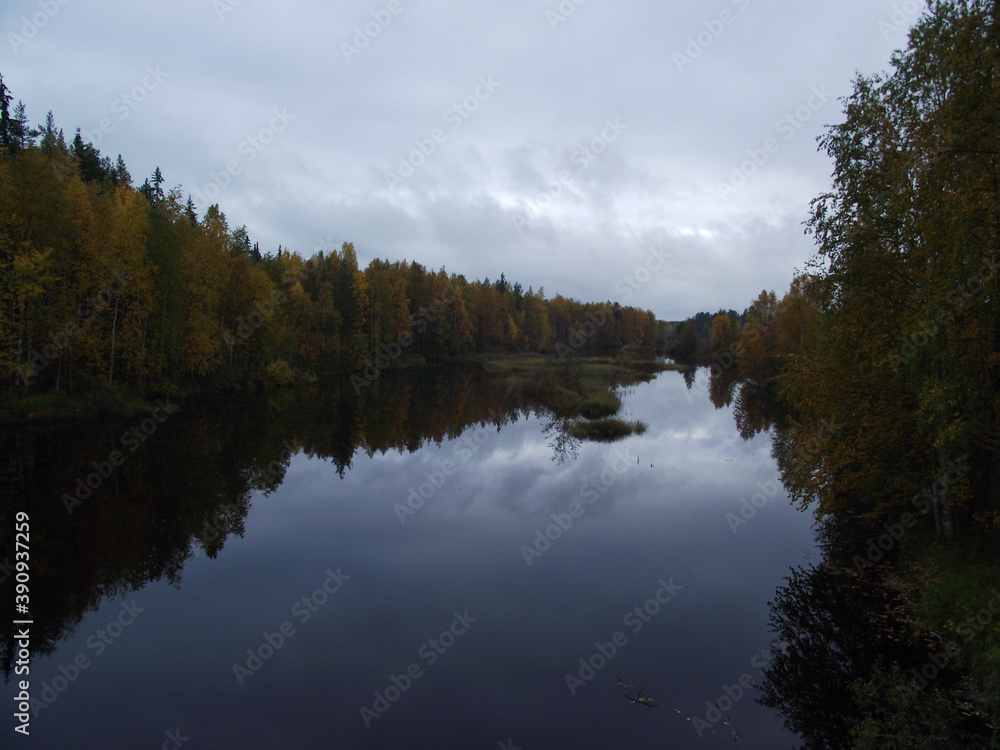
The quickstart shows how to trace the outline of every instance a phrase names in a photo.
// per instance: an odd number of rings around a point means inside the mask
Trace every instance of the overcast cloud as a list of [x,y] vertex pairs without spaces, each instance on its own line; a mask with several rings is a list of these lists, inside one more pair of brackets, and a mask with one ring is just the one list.
[[[77,126],[108,156],[123,155],[137,185],[159,165],[168,183],[193,195],[200,211],[217,201],[234,227],[244,224],[266,252],[281,245],[306,255],[353,241],[363,265],[375,257],[414,260],[473,278],[500,276],[586,301],[610,299],[651,309],[662,319],[681,319],[702,309],[743,308],[765,287],[781,294],[814,247],[802,228],[810,200],[829,187],[830,161],[816,150],[816,137],[842,117],[838,98],[849,94],[854,74],[883,71],[919,12],[916,0],[839,0],[835,3],[745,0],[682,3],[664,0],[386,0],[349,2],[234,0],[6,0],[0,10],[0,74],[37,124],[50,108],[69,138]],[[654,272],[623,283],[649,260]],[[742,185],[733,172],[755,156],[743,171],[752,173]]]

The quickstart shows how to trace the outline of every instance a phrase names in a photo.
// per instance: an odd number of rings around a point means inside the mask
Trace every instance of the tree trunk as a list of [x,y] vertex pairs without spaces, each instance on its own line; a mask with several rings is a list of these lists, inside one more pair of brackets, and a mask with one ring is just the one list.
[[[954,510],[948,499],[950,487],[946,479],[939,480],[942,486],[940,497],[937,502],[940,519],[937,530],[939,539],[946,541],[952,541],[955,537],[955,519]],[[946,461],[938,457],[938,476],[947,478],[949,469]]]
[[108,382],[109,386],[113,385],[113,377],[116,337],[118,313],[118,309],[120,296],[116,295],[115,304],[115,308],[113,317],[112,336],[109,370],[109,375]]

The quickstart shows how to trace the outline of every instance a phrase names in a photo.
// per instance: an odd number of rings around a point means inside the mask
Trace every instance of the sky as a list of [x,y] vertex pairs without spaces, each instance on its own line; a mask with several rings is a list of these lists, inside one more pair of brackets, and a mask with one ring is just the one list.
[[0,11],[0,75],[36,125],[50,109],[69,139],[77,128],[106,156],[124,158],[137,186],[159,165],[167,183],[192,196],[200,212],[217,202],[233,228],[243,225],[265,253],[281,246],[307,256],[353,242],[362,267],[374,258],[415,261],[472,279],[499,278],[585,301],[615,301],[652,310],[661,320],[680,320],[702,310],[743,309],[766,287],[781,295],[816,247],[804,229],[811,201],[830,187],[831,160],[818,150],[816,138],[843,119],[841,98],[850,94],[856,75],[885,71],[924,6],[917,0],[839,0],[835,3],[749,0],[680,3],[667,0],[360,0],[349,2],[234,0],[5,0]]

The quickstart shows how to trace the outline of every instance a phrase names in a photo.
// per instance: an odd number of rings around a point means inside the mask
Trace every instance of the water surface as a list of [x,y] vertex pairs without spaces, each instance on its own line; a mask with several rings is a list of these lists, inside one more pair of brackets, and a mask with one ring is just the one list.
[[[28,507],[33,516],[37,636],[32,665],[32,695],[38,700],[31,738],[35,747],[159,747],[180,735],[187,747],[336,748],[342,747],[705,748],[733,746],[729,728],[711,708],[719,701],[746,749],[798,746],[774,712],[756,702],[762,668],[769,660],[768,602],[791,568],[817,558],[810,517],[790,507],[776,475],[767,434],[741,439],[730,408],[713,408],[702,372],[690,387],[674,372],[626,390],[624,412],[649,424],[647,433],[615,444],[569,444],[546,414],[513,403],[503,384],[462,371],[398,376],[359,401],[349,389],[326,390],[310,402],[282,397],[183,405],[85,502],[68,514],[61,498],[91,462],[106,459],[132,421],[79,429],[33,430],[6,437],[15,508]],[[650,683],[637,702],[634,688],[640,679]]]

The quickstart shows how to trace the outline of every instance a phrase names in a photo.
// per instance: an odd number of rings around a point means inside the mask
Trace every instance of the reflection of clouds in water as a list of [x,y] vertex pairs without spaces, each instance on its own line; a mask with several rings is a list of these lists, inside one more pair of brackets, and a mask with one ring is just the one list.
[[[531,469],[528,477],[516,457],[511,464],[514,474],[496,482],[509,490],[493,498],[494,504],[523,518],[544,519],[554,512],[565,512],[572,502],[582,502],[590,508],[581,525],[613,513],[617,507],[654,502],[687,505],[698,502],[718,504],[720,500],[738,499],[758,477],[745,474],[760,461],[771,466],[769,443],[765,435],[745,443],[736,433],[731,409],[716,410],[706,398],[691,400],[683,379],[666,372],[650,384],[629,390],[624,396],[623,412],[648,422],[650,429],[645,435],[632,437],[610,446],[586,442],[575,445],[576,459],[554,464],[548,472]],[[558,421],[543,424],[541,434],[529,432],[519,447],[526,452],[558,431]],[[619,463],[623,471],[614,472],[616,452],[628,453],[628,460]],[[708,373],[705,367],[694,382],[707,383]],[[595,493],[598,497],[591,507],[588,501]]]
[[[428,501],[420,514],[438,518],[481,518],[499,511],[515,519],[538,521],[555,512],[565,512],[574,501],[589,505],[583,525],[608,516],[619,506],[647,502],[654,497],[674,503],[715,502],[718,497],[739,497],[752,482],[742,475],[748,461],[770,461],[767,445],[742,442],[735,433],[731,411],[714,409],[706,397],[692,399],[683,379],[668,371],[649,383],[622,390],[622,414],[648,423],[649,432],[609,445],[567,438],[557,448],[565,448],[563,455],[554,454],[553,444],[565,436],[561,420],[524,414],[517,423],[504,424],[498,434],[492,425],[470,431],[405,456],[393,455],[391,476],[373,478],[382,486],[407,475],[412,480],[398,489],[382,490],[398,501],[407,497],[407,489],[446,458],[456,463],[458,470]],[[708,382],[707,368],[701,368],[694,381],[696,389]],[[628,461],[616,458],[618,453],[627,454]],[[592,504],[588,502],[595,493],[598,497]]]
[[[185,697],[184,711],[213,706],[200,720],[209,732],[249,733],[220,724],[216,717],[247,713],[270,718],[289,688],[301,697],[301,714],[364,728],[356,707],[370,704],[373,692],[412,661],[417,645],[440,630],[457,607],[480,618],[476,629],[419,689],[409,691],[393,711],[412,719],[386,725],[386,745],[404,745],[414,730],[440,741],[439,708],[449,685],[468,686],[447,697],[455,710],[454,733],[469,737],[506,715],[523,716],[517,735],[541,738],[535,745],[614,746],[616,738],[603,720],[609,701],[634,709],[617,692],[611,670],[602,689],[581,690],[569,705],[552,698],[565,693],[564,675],[596,639],[623,626],[620,614],[647,598],[654,581],[673,575],[686,594],[634,636],[613,667],[657,686],[631,696],[694,710],[769,640],[763,607],[791,565],[812,549],[808,517],[781,503],[770,503],[753,525],[734,539],[724,516],[773,465],[766,434],[744,443],[735,432],[731,409],[715,409],[706,397],[690,401],[683,379],[666,373],[625,393],[623,411],[649,424],[648,432],[612,445],[581,442],[575,459],[554,463],[544,416],[526,415],[501,427],[476,424],[439,441],[403,441],[403,410],[365,422],[365,444],[378,448],[368,456],[352,450],[355,440],[327,441],[333,418],[261,425],[267,413],[247,414],[243,438],[254,467],[280,456],[285,437],[305,434],[278,490],[246,515],[244,538],[230,538],[216,560],[189,560],[181,589],[154,583],[146,587],[153,632],[129,630],[130,650],[105,654],[109,687],[127,701],[115,729],[133,736],[164,691]],[[232,694],[232,664],[239,652],[288,616],[290,602],[315,588],[317,576],[340,567],[358,584],[317,615],[324,626],[305,629],[268,666],[267,679],[254,694]],[[590,488],[598,497],[529,570],[520,549]],[[785,744],[772,713],[743,701],[739,729],[774,747]],[[439,470],[439,483],[420,511],[401,524],[393,507]],[[321,744],[315,725],[296,716],[280,729],[297,747]],[[41,666],[43,679],[82,648],[79,642],[71,642]],[[663,738],[661,729],[637,727],[628,744],[652,746]],[[76,691],[80,710],[102,715],[101,694]],[[149,662],[156,683],[135,679],[134,658],[138,649]],[[204,452],[215,457],[220,428],[204,430]],[[480,448],[462,461],[455,450],[470,440]],[[430,410],[408,417],[426,432],[435,428],[423,422]],[[200,479],[205,463],[189,461],[182,465]],[[99,614],[80,622],[80,633],[100,624]],[[543,713],[517,714],[524,705],[545,706]],[[570,738],[551,736],[553,720]],[[454,474],[441,471],[443,460],[455,464]],[[191,640],[192,621],[199,626],[200,638]],[[178,506],[174,494],[164,508]]]

